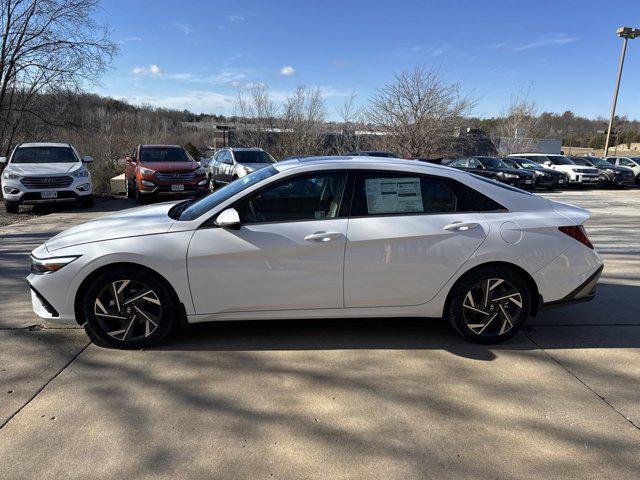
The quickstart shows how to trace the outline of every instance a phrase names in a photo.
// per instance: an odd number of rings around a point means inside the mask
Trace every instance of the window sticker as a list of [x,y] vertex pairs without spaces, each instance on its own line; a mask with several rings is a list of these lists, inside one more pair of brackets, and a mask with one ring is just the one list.
[[424,212],[421,189],[421,185],[420,178],[374,178],[366,179],[365,186],[368,214],[374,214],[397,213],[420,213]]

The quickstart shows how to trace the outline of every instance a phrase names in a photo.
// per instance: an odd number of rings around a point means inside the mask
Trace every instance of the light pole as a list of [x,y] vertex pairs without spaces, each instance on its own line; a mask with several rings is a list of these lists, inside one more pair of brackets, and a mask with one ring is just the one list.
[[622,27],[617,29],[617,35],[623,39],[623,43],[618,72],[611,113],[607,134],[604,153],[604,157],[608,156],[608,152],[610,140],[611,131],[614,119],[618,94],[627,45],[628,39],[633,39],[640,36],[640,29],[636,29],[629,27]]

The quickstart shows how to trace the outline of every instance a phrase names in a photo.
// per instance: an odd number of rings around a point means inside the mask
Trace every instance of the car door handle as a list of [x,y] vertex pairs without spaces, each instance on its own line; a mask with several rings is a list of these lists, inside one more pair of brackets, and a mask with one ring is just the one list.
[[464,231],[469,230],[475,228],[479,226],[479,223],[475,222],[455,222],[450,224],[443,227],[443,230],[452,231]]
[[321,232],[316,232],[312,234],[307,235],[304,239],[306,241],[322,242],[326,242],[337,239],[342,235],[338,232],[325,232],[319,231]]

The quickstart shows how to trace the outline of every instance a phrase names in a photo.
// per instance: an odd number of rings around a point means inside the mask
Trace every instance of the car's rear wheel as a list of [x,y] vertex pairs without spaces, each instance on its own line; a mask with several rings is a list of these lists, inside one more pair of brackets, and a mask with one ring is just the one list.
[[130,181],[128,177],[125,177],[125,186],[127,198],[132,199],[134,198],[134,192]]
[[446,317],[456,331],[466,338],[479,343],[497,343],[509,339],[519,331],[529,316],[531,301],[531,293],[526,283],[519,274],[510,269],[502,267],[490,267],[477,270],[464,277],[455,285],[450,294],[445,313]]
[[154,344],[163,339],[170,330],[178,311],[177,303],[169,287],[154,274],[136,269],[122,268],[103,274],[94,280],[84,296],[83,309],[90,337],[94,335],[103,343],[118,348],[143,348]]

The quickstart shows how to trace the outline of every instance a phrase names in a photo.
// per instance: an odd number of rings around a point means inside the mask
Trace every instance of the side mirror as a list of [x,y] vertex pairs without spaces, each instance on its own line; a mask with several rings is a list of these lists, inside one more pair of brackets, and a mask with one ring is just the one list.
[[552,166],[552,165],[551,161],[548,160],[544,162],[543,165],[547,166],[548,167]]
[[237,211],[233,208],[228,208],[219,214],[215,221],[215,225],[222,228],[235,229],[239,229],[241,225],[240,217]]
[[0,157],[0,164],[4,164],[7,163],[7,157]]
[[82,158],[82,162],[86,163],[90,163],[93,162],[93,158],[90,156],[85,156]]
[[130,156],[126,156],[126,158],[125,159],[127,163],[133,163],[134,161],[134,159]]

